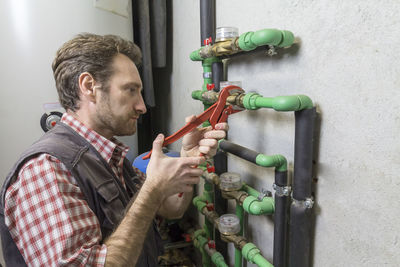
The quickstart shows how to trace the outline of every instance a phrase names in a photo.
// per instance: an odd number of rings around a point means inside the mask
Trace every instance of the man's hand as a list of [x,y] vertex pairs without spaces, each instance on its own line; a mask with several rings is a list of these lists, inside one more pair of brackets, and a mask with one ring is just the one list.
[[196,168],[193,167],[201,164],[206,160],[198,154],[198,155],[191,157],[181,157],[175,158],[164,155],[162,151],[162,145],[164,141],[164,136],[160,133],[153,143],[153,152],[146,171],[147,175],[146,183],[153,189],[155,194],[161,194],[165,198],[180,192],[190,192],[194,189],[192,185],[198,183],[203,170]]
[[[218,140],[225,138],[226,132],[229,128],[227,123],[218,123],[213,130],[211,126],[203,128],[197,128],[191,131],[191,132],[184,136],[182,143],[181,156],[184,157],[193,157],[203,155],[207,158],[213,157],[216,153],[218,146]],[[197,118],[193,115],[186,118],[186,123],[189,123]]]

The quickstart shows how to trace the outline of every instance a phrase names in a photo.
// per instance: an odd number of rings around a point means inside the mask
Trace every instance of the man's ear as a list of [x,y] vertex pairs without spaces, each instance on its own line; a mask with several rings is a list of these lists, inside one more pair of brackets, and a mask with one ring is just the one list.
[[91,102],[95,102],[96,100],[96,92],[97,92],[95,84],[95,80],[91,74],[87,72],[82,72],[84,73],[81,73],[78,80],[79,84],[80,93],[82,98],[81,100],[85,99]]

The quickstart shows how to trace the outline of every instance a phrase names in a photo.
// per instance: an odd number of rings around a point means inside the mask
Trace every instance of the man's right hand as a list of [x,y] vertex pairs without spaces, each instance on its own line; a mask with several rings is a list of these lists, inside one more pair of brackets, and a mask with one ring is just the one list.
[[167,157],[162,151],[162,145],[164,141],[164,136],[160,133],[153,143],[152,155],[146,171],[146,182],[154,191],[154,193],[161,194],[165,198],[180,192],[191,192],[193,189],[193,185],[199,183],[200,176],[203,172],[200,168],[193,168],[205,162],[205,158],[201,156],[195,157]]

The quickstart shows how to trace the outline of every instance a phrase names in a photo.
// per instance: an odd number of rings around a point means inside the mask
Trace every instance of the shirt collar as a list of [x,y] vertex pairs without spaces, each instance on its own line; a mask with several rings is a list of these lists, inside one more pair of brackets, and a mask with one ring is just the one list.
[[111,158],[115,157],[120,160],[124,158],[128,152],[129,148],[117,139],[113,137],[110,140],[102,136],[95,131],[91,129],[86,126],[81,122],[70,114],[64,113],[60,121],[69,126],[89,142],[100,154],[109,164],[111,159]]

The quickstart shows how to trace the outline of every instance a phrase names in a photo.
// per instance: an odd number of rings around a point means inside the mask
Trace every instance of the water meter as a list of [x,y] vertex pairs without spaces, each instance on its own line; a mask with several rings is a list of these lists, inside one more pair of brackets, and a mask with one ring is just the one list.
[[240,219],[234,214],[223,214],[219,219],[219,230],[221,234],[226,235],[231,235],[236,234],[240,232]]
[[232,172],[226,172],[220,175],[220,189],[223,191],[236,191],[241,189],[242,187],[242,183],[241,179],[240,174]]
[[218,27],[216,30],[216,42],[217,42],[234,39],[234,38],[239,37],[238,28],[236,27]]

